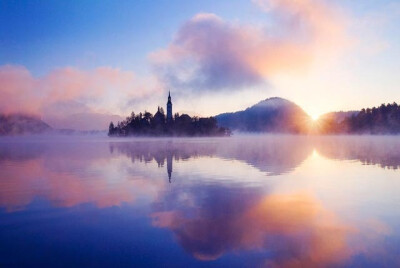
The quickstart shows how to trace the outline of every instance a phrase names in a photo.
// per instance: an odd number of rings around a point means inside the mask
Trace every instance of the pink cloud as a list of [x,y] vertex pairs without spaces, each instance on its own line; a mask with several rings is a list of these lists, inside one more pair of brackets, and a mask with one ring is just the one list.
[[37,93],[35,89],[37,85],[37,81],[35,80],[27,69],[21,66],[16,66],[6,65],[0,67],[0,112],[5,113],[11,113],[22,112],[38,114],[42,103],[41,97]]
[[[33,114],[49,120],[54,127],[61,128],[73,128],[85,130],[92,129],[107,129],[107,124],[103,124],[110,119],[116,118],[113,113],[128,113],[135,107],[127,107],[131,98],[136,100],[145,98],[154,92],[161,89],[153,85],[148,86],[142,79],[138,79],[133,72],[107,67],[101,67],[88,71],[68,67],[57,69],[42,77],[35,77],[23,66],[5,65],[0,67],[0,113],[10,114],[15,113]],[[76,125],[70,117],[76,118],[79,114],[81,119]]]
[[261,83],[276,73],[282,72],[303,71],[312,63],[318,52],[323,52],[324,56],[328,56],[346,43],[345,20],[341,13],[332,6],[322,1],[306,0],[293,1],[285,0],[257,1],[257,3],[271,20],[272,24],[263,26],[247,25],[228,22],[213,14],[202,13],[195,16],[185,23],[179,30],[170,45],[165,49],[152,53],[150,57],[156,72],[160,79],[170,86],[183,89],[223,89],[241,88]]

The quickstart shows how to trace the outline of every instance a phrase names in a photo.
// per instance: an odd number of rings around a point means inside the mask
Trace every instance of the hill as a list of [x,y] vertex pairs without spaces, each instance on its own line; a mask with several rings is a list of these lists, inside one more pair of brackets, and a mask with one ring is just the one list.
[[32,116],[24,115],[12,114],[14,115],[0,115],[0,135],[10,135],[33,134],[38,134],[46,132],[51,130],[52,128],[47,124],[38,118]]
[[311,119],[304,111],[304,110],[294,103],[282,98],[274,97],[261,101],[245,110],[231,113],[224,113],[216,116],[219,126],[231,129],[231,130],[243,132],[261,132],[284,133],[303,133],[307,132],[307,126]]

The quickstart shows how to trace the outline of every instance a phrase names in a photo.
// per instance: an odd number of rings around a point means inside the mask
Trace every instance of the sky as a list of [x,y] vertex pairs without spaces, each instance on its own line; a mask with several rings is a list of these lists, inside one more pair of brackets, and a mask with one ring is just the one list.
[[299,105],[311,116],[316,117],[330,111],[355,110],[400,100],[400,1],[388,0],[219,0],[186,1],[182,0],[134,1],[35,1],[0,1],[0,113],[24,113],[38,116],[55,128],[94,129],[106,129],[110,120],[118,121],[131,113],[147,110],[154,113],[159,105],[165,107],[168,91],[171,91],[174,112],[184,112],[192,115],[211,116],[221,113],[242,110],[266,98],[277,96],[289,99]]

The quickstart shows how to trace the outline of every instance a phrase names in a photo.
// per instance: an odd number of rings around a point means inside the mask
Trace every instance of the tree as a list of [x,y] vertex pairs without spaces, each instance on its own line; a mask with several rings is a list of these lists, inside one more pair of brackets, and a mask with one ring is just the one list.
[[115,128],[113,122],[110,122],[108,135],[110,135],[108,136],[114,135]]

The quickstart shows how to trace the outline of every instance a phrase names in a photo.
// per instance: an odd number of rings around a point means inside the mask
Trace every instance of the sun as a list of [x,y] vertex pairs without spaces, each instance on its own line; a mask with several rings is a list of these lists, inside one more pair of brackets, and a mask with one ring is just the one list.
[[319,119],[319,115],[314,115],[316,114],[312,115],[311,116],[311,117],[313,121],[317,121]]

